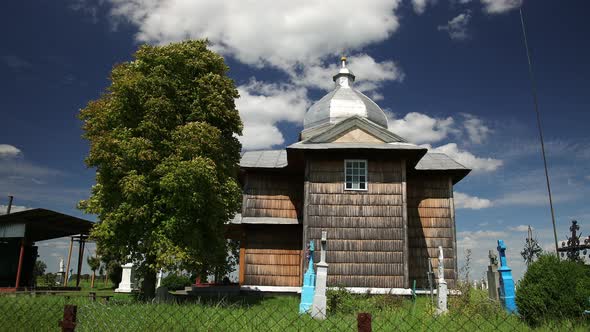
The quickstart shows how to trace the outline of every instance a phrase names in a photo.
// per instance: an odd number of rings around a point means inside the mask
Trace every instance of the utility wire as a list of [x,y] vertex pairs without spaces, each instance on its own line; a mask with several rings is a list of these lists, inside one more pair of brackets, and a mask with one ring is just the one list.
[[522,29],[524,40],[524,45],[526,50],[532,95],[534,103],[535,112],[541,145],[542,155],[544,164],[544,168],[549,199],[554,237],[556,254],[559,259],[558,244],[554,211],[552,197],[550,182],[547,163],[545,149],[543,134],[538,106],[537,89],[533,71],[531,57],[529,49],[522,7],[519,10]]

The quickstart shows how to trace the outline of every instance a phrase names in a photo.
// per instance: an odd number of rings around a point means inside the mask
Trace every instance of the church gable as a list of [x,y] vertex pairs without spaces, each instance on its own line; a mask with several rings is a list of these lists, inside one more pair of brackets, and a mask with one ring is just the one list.
[[374,143],[378,144],[398,142],[407,142],[405,139],[365,119],[358,116],[354,116],[336,124],[323,132],[316,135],[303,142],[308,143]]
[[359,128],[353,128],[338,136],[330,142],[334,143],[384,143],[384,141]]

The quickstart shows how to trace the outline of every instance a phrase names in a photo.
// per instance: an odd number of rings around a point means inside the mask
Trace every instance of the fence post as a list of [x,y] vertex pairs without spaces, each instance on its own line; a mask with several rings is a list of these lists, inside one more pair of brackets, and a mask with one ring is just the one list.
[[357,316],[357,324],[358,332],[371,332],[372,330],[372,324],[371,320],[372,318],[370,313],[359,313]]
[[63,332],[72,332],[75,330],[76,322],[77,306],[75,305],[64,305],[64,309],[63,320],[60,321],[58,325],[59,326],[61,327]]

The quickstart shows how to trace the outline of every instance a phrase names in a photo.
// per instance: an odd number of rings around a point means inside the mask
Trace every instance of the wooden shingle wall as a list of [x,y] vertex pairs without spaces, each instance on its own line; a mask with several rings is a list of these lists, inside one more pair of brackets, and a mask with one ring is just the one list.
[[317,250],[314,259],[316,263],[319,259],[319,242],[322,230],[326,230],[328,238],[326,261],[330,264],[328,270],[328,286],[392,288],[407,287],[407,270],[404,263],[406,231],[404,227],[403,198],[403,189],[402,180],[405,175],[405,166],[402,161],[386,161],[368,160],[368,191],[356,191],[344,190],[344,159],[339,160],[308,160],[306,174],[306,218],[304,222],[304,235],[307,240],[315,240]]
[[303,184],[303,178],[299,176],[272,174],[263,174],[251,173],[246,175],[243,193],[243,202],[242,213],[243,217],[291,218],[295,219],[301,216],[302,206]]
[[454,288],[457,274],[456,267],[456,259],[454,213],[452,194],[452,183],[448,176],[422,175],[412,175],[407,182],[408,206],[409,269],[410,280],[416,280],[418,289],[428,287],[427,273],[429,260],[432,265],[432,269],[436,273],[438,266],[438,245],[443,247],[445,271],[445,278],[450,288]]
[[247,225],[245,229],[245,236],[241,244],[244,251],[243,257],[246,261],[239,267],[244,269],[244,274],[242,284],[248,285],[267,286],[301,286],[301,244],[302,240],[301,235],[301,225]]

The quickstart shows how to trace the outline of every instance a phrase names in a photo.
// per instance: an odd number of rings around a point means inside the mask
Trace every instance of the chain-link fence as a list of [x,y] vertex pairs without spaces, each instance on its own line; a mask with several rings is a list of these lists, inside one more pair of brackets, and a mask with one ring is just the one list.
[[496,302],[484,302],[466,305],[451,301],[448,314],[436,315],[429,298],[420,298],[416,301],[391,297],[372,300],[370,305],[360,300],[358,305],[331,303],[325,319],[314,319],[308,314],[298,314],[298,297],[263,297],[255,296],[227,299],[204,299],[198,298],[184,301],[172,300],[165,303],[143,302],[130,297],[124,298],[78,296],[12,294],[0,296],[0,331],[206,331],[407,331],[571,331],[590,331],[590,322],[581,313],[579,317],[548,321],[532,329],[521,316],[507,314]]

